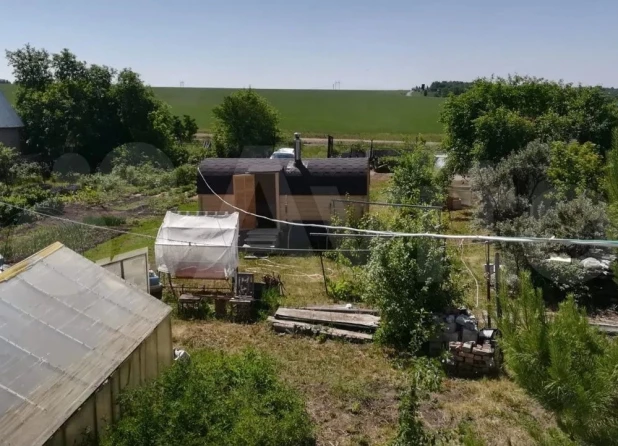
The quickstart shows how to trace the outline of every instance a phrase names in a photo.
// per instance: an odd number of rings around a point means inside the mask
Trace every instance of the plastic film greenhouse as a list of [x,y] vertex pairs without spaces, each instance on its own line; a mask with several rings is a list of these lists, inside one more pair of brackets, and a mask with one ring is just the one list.
[[166,215],[162,225],[159,230],[155,244],[155,256],[159,271],[169,274],[173,277],[199,279],[227,279],[233,277],[238,267],[238,249],[239,217],[238,213],[220,213],[182,214],[169,211]]

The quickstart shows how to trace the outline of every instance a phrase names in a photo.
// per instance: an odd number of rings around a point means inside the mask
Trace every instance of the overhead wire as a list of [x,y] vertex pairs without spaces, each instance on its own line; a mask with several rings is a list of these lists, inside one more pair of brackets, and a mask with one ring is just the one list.
[[[123,235],[127,235],[155,240],[158,238],[152,235],[129,231],[91,224],[65,218],[31,209],[25,208],[6,202],[0,201],[0,205],[5,205],[29,213],[43,217],[49,218],[94,229],[104,230]],[[335,251],[342,252],[361,252],[370,250],[355,250],[351,249],[347,250],[298,248],[253,247],[238,246],[241,251],[247,249],[265,251],[300,252],[331,252]],[[182,243],[191,243],[192,246],[200,247],[212,246],[207,244],[201,244],[186,240],[168,239],[168,241]]]

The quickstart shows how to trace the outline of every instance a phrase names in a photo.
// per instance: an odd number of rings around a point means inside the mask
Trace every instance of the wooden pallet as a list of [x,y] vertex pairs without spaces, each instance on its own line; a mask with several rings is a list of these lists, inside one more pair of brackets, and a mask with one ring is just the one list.
[[275,314],[275,318],[281,320],[288,320],[320,325],[325,325],[348,330],[350,329],[359,331],[372,332],[376,330],[378,326],[380,318],[376,316],[367,314],[351,314],[328,311],[320,311],[299,309],[283,308],[279,308]]

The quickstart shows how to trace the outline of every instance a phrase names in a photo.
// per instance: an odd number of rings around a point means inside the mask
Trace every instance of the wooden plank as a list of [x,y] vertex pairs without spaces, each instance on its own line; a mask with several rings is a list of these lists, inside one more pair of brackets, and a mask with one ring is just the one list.
[[379,323],[380,318],[372,315],[356,314],[347,314],[324,311],[305,310],[285,308],[279,308],[274,317],[278,319],[289,320],[319,324],[323,324],[341,327],[361,329],[364,330],[375,330]]
[[362,308],[348,308],[344,306],[333,305],[331,306],[314,306],[302,307],[301,309],[316,311],[334,312],[338,313],[361,314],[366,314],[378,316],[380,311],[374,309]]
[[357,332],[333,328],[296,321],[288,321],[276,319],[273,317],[269,317],[268,321],[272,323],[273,329],[278,332],[291,333],[304,333],[314,335],[318,335],[323,334],[330,338],[345,339],[351,342],[371,342],[374,337],[370,334]]
[[[248,212],[255,214],[255,177],[251,174],[239,174],[233,176],[233,182],[235,206]],[[256,227],[257,221],[255,216],[240,212],[240,230],[254,229]]]

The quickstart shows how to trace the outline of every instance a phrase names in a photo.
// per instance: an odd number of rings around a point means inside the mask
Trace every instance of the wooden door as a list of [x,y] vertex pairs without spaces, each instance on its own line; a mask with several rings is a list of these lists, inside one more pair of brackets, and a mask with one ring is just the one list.
[[[233,185],[235,206],[245,211],[255,214],[256,210],[255,201],[255,177],[251,174],[239,174],[233,176]],[[257,225],[257,220],[255,216],[240,212],[239,218],[240,226],[240,230],[246,230],[255,229]]]

